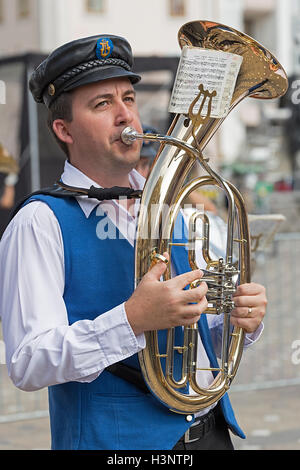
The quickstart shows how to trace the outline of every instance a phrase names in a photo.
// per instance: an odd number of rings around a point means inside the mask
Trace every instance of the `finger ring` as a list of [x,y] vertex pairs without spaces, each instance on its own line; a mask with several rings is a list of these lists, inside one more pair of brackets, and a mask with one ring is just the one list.
[[251,315],[252,311],[252,308],[250,307],[248,307],[248,315]]
[[168,264],[168,262],[169,262],[167,258],[160,254],[156,254],[153,256],[153,260],[154,258],[155,260],[165,262],[163,263]]
[[169,262],[167,258],[162,255],[157,253],[155,249],[154,249],[151,254],[151,258],[150,256],[152,262],[157,263],[159,261],[161,261],[165,263],[166,265]]

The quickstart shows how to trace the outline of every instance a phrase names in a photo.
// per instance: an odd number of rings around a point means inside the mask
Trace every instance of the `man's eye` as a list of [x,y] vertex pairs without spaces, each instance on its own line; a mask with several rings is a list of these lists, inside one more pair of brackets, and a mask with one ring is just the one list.
[[101,101],[97,103],[96,102],[95,108],[99,107],[103,107],[108,104],[108,102],[106,99],[105,101]]

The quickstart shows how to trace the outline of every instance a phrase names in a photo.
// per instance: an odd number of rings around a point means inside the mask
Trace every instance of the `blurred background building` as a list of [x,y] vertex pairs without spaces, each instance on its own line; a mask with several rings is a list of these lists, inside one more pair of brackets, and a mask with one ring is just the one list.
[[[300,429],[296,411],[299,407],[300,364],[292,361],[292,346],[300,337],[300,292],[298,288],[300,237],[300,0],[154,0],[148,2],[138,0],[0,0],[0,143],[17,162],[19,177],[14,179],[16,199],[33,190],[52,184],[60,174],[65,158],[48,132],[44,107],[34,103],[27,87],[28,79],[33,69],[53,49],[76,38],[102,33],[110,33],[126,37],[132,45],[136,69],[143,77],[138,93],[139,105],[143,123],[165,133],[172,119],[167,110],[180,53],[177,37],[178,29],[187,21],[210,20],[226,24],[250,35],[271,51],[283,66],[289,76],[289,89],[284,98],[273,101],[246,99],[228,116],[206,150],[212,166],[217,168],[239,187],[245,196],[251,214],[284,214],[285,218],[278,235],[267,253],[258,253],[255,280],[264,283],[269,291],[270,303],[263,341],[246,358],[235,389],[248,394],[250,409],[244,400],[235,399],[243,417],[250,418],[244,422],[249,435],[249,444],[255,447],[254,427],[272,429],[271,434],[263,434],[256,448],[300,448]],[[43,391],[30,394],[12,390],[3,365],[0,369],[0,423],[14,423],[47,415],[46,396]],[[20,439],[14,435],[10,441],[0,425],[0,448],[33,448],[30,440],[25,442],[26,428]],[[7,208],[1,208],[1,191],[0,187],[0,236],[7,219]],[[283,389],[289,390],[284,411],[280,409],[278,397]],[[207,195],[218,202],[218,195],[208,191]],[[263,390],[263,399],[259,402],[258,390]]]

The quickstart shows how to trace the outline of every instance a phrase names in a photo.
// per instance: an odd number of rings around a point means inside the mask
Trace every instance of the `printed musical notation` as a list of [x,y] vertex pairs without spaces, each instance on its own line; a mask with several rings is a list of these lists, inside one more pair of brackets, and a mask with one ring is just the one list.
[[[228,113],[236,81],[243,58],[238,55],[221,51],[204,49],[188,46],[183,47],[169,106],[169,112],[187,114],[191,103],[197,95],[199,91],[199,85],[203,84],[205,90],[216,91],[216,95],[212,101],[211,117],[220,118],[225,117]],[[202,110],[201,115],[206,115],[207,111],[207,103],[205,103]],[[193,111],[197,112],[201,103],[197,103]]]

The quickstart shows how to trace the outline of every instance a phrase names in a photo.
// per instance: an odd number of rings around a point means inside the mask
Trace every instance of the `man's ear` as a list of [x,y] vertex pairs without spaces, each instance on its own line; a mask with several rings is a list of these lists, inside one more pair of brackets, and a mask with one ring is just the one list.
[[53,130],[58,138],[62,141],[66,143],[71,144],[73,143],[73,139],[70,133],[69,134],[69,129],[67,124],[65,120],[61,119],[57,119],[53,121]]

